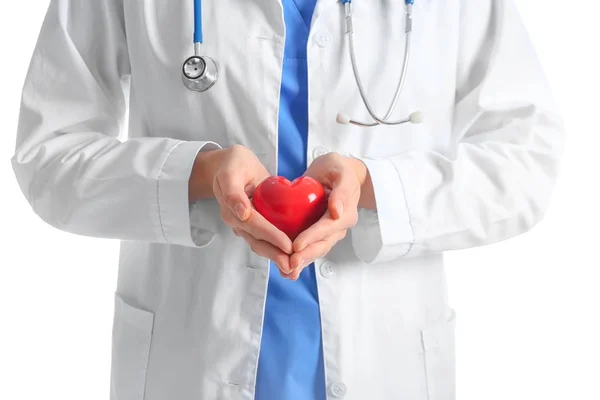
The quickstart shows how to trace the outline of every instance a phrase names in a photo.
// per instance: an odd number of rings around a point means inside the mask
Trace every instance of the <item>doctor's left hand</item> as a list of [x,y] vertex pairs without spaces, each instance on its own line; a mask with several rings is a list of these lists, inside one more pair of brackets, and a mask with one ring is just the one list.
[[290,264],[293,269],[290,275],[292,280],[297,279],[303,268],[311,264],[315,260],[328,254],[334,245],[345,237],[348,229],[352,228],[358,221],[358,208],[361,197],[362,188],[369,179],[366,166],[362,161],[352,158],[345,157],[336,153],[329,153],[314,160],[304,175],[309,176],[319,181],[330,192],[328,202],[328,210],[320,220],[298,236],[293,243],[294,252],[290,259]]

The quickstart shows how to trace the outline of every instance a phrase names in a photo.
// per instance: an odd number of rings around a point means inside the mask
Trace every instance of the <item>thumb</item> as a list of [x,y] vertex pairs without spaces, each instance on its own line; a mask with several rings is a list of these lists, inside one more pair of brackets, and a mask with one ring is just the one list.
[[330,213],[335,220],[340,219],[343,214],[345,201],[345,197],[340,190],[333,190],[329,197],[329,202],[328,207]]
[[240,193],[242,194],[229,195],[226,201],[228,206],[232,212],[236,217],[242,221],[246,221],[250,217],[251,211],[251,205],[248,197],[245,192]]
[[237,218],[242,221],[246,221],[250,217],[251,211],[251,205],[243,184],[243,180],[236,179],[230,175],[228,179],[221,179],[217,178],[215,181],[216,187],[215,193],[220,201],[220,203],[224,203]]
[[328,206],[330,214],[332,215],[334,219],[340,219],[344,213],[344,209],[347,205],[352,193],[352,188],[350,184],[351,181],[348,179],[344,179],[343,175],[341,175],[331,183],[332,190],[329,196],[328,202]]

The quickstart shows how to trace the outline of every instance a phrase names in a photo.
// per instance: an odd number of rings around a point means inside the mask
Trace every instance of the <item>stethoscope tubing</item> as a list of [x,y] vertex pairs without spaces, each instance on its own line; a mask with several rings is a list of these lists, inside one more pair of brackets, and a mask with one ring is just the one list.
[[201,0],[194,0],[194,31],[193,40],[196,49],[199,44],[203,43],[203,38],[202,15],[202,7]]
[[[419,111],[402,120],[389,120],[397,105],[405,83],[410,59],[411,36],[412,30],[412,9],[414,0],[404,0],[406,9],[405,50],[400,77],[391,103],[383,117],[379,117],[375,112],[366,94],[358,69],[356,58],[354,40],[354,33],[352,17],[353,10],[352,5],[352,0],[340,0],[345,7],[346,21],[346,34],[349,40],[351,65],[360,96],[366,109],[374,122],[368,123],[350,119],[338,113],[337,122],[343,124],[351,124],[363,127],[372,127],[380,125],[398,125],[410,122],[419,124],[423,118]],[[183,68],[183,83],[188,89],[199,92],[203,92],[211,88],[218,79],[218,66],[216,62],[208,57],[200,55],[200,47],[203,42],[202,15],[202,7],[201,0],[194,0],[194,33],[193,38],[195,55],[185,60]],[[202,73],[198,72],[198,76],[192,76],[198,64],[203,64]],[[186,72],[186,68],[190,69],[190,76]]]
[[350,119],[348,123],[364,127],[373,127],[379,125],[397,125],[411,122],[411,116],[401,120],[389,121],[391,115],[395,109],[399,100],[405,82],[410,60],[410,53],[412,26],[412,3],[406,3],[407,13],[405,35],[405,49],[400,78],[397,85],[393,100],[383,118],[377,115],[373,109],[364,89],[358,68],[356,58],[354,42],[354,32],[352,18],[353,13],[351,0],[344,3],[346,13],[347,29],[346,33],[349,39],[350,53],[351,63],[356,83],[359,90],[359,93],[368,112],[375,122],[370,123],[362,122]]

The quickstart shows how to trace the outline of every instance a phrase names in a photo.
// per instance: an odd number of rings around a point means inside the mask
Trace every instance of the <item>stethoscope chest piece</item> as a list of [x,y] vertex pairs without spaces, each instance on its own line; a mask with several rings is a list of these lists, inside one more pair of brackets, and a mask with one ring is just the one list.
[[182,69],[182,79],[185,87],[192,91],[203,92],[211,88],[218,81],[218,67],[215,61],[209,57],[196,55],[188,58],[184,63]]

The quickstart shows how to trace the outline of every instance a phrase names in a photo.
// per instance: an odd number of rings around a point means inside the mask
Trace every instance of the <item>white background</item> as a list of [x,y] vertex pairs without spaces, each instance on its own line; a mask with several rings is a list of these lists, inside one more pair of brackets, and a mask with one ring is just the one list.
[[[519,7],[545,68],[568,127],[568,144],[562,168],[562,175],[546,218],[532,232],[493,246],[448,254],[447,261],[451,301],[458,314],[458,400],[600,399],[600,278],[600,203],[599,186],[600,114],[600,14],[595,1],[580,1],[575,4],[556,0],[520,0]],[[48,0],[31,0],[6,4],[0,14],[0,184],[0,198],[2,258],[0,262],[0,399],[12,400],[46,398],[87,400],[108,399],[111,326],[118,251],[118,242],[79,237],[58,231],[46,225],[32,212],[18,188],[9,162],[13,152],[21,88]]]

